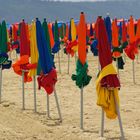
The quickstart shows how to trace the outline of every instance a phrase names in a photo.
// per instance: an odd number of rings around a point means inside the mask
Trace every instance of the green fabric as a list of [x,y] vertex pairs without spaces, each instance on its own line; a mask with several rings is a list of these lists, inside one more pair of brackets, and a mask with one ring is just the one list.
[[0,50],[2,52],[7,53],[8,49],[7,40],[7,32],[6,23],[4,20],[2,23],[1,33],[1,37]]
[[128,43],[127,41],[122,44],[122,49],[125,49],[127,47]]
[[2,40],[2,26],[0,22],[0,46],[1,48]]
[[127,41],[125,42],[121,45],[118,47],[113,47],[113,52],[118,52],[123,53],[123,49],[125,49],[127,47],[128,43]]
[[49,50],[49,51],[51,55],[51,51],[50,38],[48,29],[48,25],[46,21],[44,21],[42,25],[43,29],[44,29],[45,35],[47,42],[47,46]]
[[84,87],[89,84],[90,81],[92,77],[88,75],[87,76],[88,64],[86,63],[85,62],[84,67],[79,60],[77,60],[76,67],[76,76],[74,73],[71,78],[72,78],[73,81],[76,81],[76,86],[80,87],[78,88]]

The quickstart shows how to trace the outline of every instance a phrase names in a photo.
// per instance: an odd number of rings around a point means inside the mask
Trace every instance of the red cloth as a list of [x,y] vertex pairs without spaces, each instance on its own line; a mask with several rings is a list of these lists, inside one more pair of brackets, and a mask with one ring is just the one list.
[[138,54],[137,42],[135,42],[130,44],[124,49],[124,50],[128,57],[133,60],[135,59],[135,55]]
[[30,55],[30,48],[29,43],[30,43],[28,38],[27,27],[26,23],[23,21],[20,23],[20,56],[25,55],[31,56]]
[[77,44],[77,40],[74,41],[68,42],[67,41],[66,52],[72,56],[73,58],[74,54],[74,50],[72,49],[74,45],[75,47],[78,43]]
[[39,88],[40,90],[42,86],[45,90],[46,92],[46,93],[50,95],[50,93],[51,95],[54,90],[54,87],[57,81],[57,74],[55,69],[52,69],[49,73],[45,75],[43,74],[41,74],[37,79]]
[[[112,63],[112,57],[109,43],[106,29],[104,22],[104,20],[100,17],[98,17],[96,24],[96,30],[95,28],[96,34],[96,35],[98,42],[98,43],[99,59],[101,67],[102,70],[105,66],[106,66]],[[112,74],[114,75],[109,75],[105,77],[101,80],[101,85],[104,87],[113,88],[120,87],[120,83],[118,78],[116,74]]]

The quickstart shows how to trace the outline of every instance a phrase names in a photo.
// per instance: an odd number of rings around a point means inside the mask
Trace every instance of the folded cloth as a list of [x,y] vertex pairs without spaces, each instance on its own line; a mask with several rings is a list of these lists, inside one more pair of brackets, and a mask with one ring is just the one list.
[[78,60],[77,59],[76,70],[76,76],[74,73],[71,78],[72,78],[73,81],[76,81],[76,86],[80,87],[78,88],[84,87],[88,85],[92,77],[88,75],[88,65],[86,62],[83,66],[82,63]]
[[78,42],[77,44],[77,40],[73,40],[75,41],[71,41],[67,43],[66,49],[66,53],[71,55],[73,57],[75,52],[73,48],[73,47],[77,46]]
[[135,59],[135,55],[138,54],[138,50],[136,42],[132,43],[130,43],[124,50],[128,57],[133,60]]
[[57,81],[57,74],[55,69],[53,69],[47,74],[42,74],[37,78],[39,89],[40,90],[42,86],[45,90],[46,92],[46,93],[50,95],[50,93],[51,95],[54,90],[54,87]]
[[118,115],[116,110],[116,106],[114,98],[116,98],[116,101],[119,106],[119,98],[118,91],[118,87],[114,86],[116,87],[103,87],[101,83],[101,80],[105,78],[105,77],[112,76],[117,76],[117,73],[114,67],[113,68],[113,64],[112,63],[108,65],[103,68],[98,76],[97,81],[96,79],[96,84],[97,100],[97,105],[101,106],[106,113],[107,118],[111,119],[115,119],[117,116]]
[[6,63],[4,62],[8,60],[8,56],[7,53],[0,53],[0,65],[2,65],[4,63]]
[[[29,70],[29,67],[27,67],[29,64],[29,56],[27,55],[22,55],[18,61],[12,65],[13,69],[15,73],[21,76],[22,74],[22,70]],[[24,82],[28,82],[32,81],[32,78],[27,74],[30,72],[27,71],[25,72],[24,73]]]

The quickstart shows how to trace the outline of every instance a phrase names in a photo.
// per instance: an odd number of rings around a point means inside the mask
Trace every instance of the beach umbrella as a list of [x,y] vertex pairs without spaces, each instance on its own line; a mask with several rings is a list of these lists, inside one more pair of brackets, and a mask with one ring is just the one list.
[[106,29],[108,37],[108,38],[110,45],[111,49],[112,47],[111,48],[112,37],[112,31],[111,27],[112,29],[111,20],[109,16],[108,16],[104,19],[105,23]]
[[7,53],[8,49],[7,41],[8,43],[7,38],[7,31],[5,19],[3,22],[2,20],[1,31],[1,42],[0,51],[4,53]]
[[135,62],[134,64],[135,55],[138,54],[138,49],[136,39],[135,30],[134,19],[131,15],[130,18],[130,20],[129,21],[127,30],[129,38],[129,43],[127,47],[125,48],[125,52],[127,55],[132,61],[133,76],[133,82],[135,85]]
[[21,76],[22,74],[22,108],[24,111],[25,107],[25,98],[24,83],[27,82],[31,82],[32,80],[32,78],[27,74],[29,74],[29,70],[35,67],[33,66],[35,65],[31,66],[33,65],[29,65],[30,49],[30,43],[29,38],[28,31],[27,27],[28,29],[27,23],[25,23],[24,18],[20,24],[19,31],[20,35],[19,33],[20,37],[19,35],[20,47],[20,56],[19,60],[16,61],[12,66],[15,73]]
[[12,61],[10,60],[8,60],[8,54],[7,56],[8,48],[8,41],[7,34],[8,36],[7,31],[7,29],[5,19],[4,21],[3,19],[2,24],[0,24],[0,104],[1,102],[1,96],[2,92],[1,94],[2,88],[2,70],[5,69],[9,69],[11,67]]
[[76,55],[76,51],[78,50],[77,40],[76,35],[77,35],[76,31],[76,27],[74,21],[74,20],[72,17],[70,21],[69,34],[69,41],[67,41],[67,44],[65,50],[66,48],[66,52],[68,55],[68,75],[69,73],[70,58],[70,54],[73,58],[74,54]]
[[81,118],[80,123],[80,128],[83,129],[83,88],[87,85],[88,85],[91,79],[91,78],[92,77],[87,74],[88,70],[88,66],[86,58],[86,25],[85,16],[83,12],[81,12],[80,16],[80,20],[78,26],[78,59],[76,65],[76,76],[74,73],[72,76],[72,80],[76,81],[76,86],[78,86],[81,90],[81,110],[80,114]]
[[32,21],[30,29],[30,61],[31,63],[29,64],[36,65],[34,69],[29,70],[29,76],[33,77],[33,81],[34,93],[34,111],[37,112],[36,97],[36,79],[37,71],[38,57],[37,41],[36,36],[36,25],[35,21]]
[[[47,46],[49,50],[49,51],[50,54],[53,60],[54,56],[52,56],[51,51],[51,49],[50,38],[48,26],[46,19],[46,17],[43,22],[42,26],[44,30],[47,43]],[[50,113],[49,108],[49,96],[47,93],[47,109],[48,117],[50,117],[50,114],[49,111]],[[54,67],[54,64],[53,65]]]
[[52,24],[50,22],[48,25],[49,34],[50,38],[50,43],[52,49],[54,46],[54,38],[52,30]]
[[57,81],[57,75],[56,71],[53,67],[53,63],[52,60],[53,62],[51,55],[49,51],[49,48],[47,46],[47,41],[45,35],[45,33],[41,25],[41,23],[38,19],[37,17],[36,22],[36,28],[37,44],[39,54],[39,58],[41,66],[42,71],[41,75],[37,78],[39,87],[39,90],[42,86],[45,89],[46,93],[50,95],[54,91],[55,98],[57,106],[58,112],[60,119],[61,122],[62,120],[60,109],[58,102],[57,93],[56,95],[55,85]]
[[54,54],[58,53],[58,61],[59,67],[59,71],[61,74],[61,70],[60,59],[60,53],[59,55],[60,45],[59,34],[58,29],[58,25],[57,21],[55,21],[54,28],[54,39],[55,43],[53,48],[52,49],[52,53]]
[[[104,20],[100,17],[98,17],[96,24],[97,24],[96,28],[96,35],[98,42],[99,60],[101,67],[101,69],[98,75],[96,82],[97,101],[97,105],[101,106],[104,113],[105,110],[107,118],[111,119],[115,119],[118,116],[120,127],[122,137],[124,138],[123,130],[120,116],[119,107],[119,100],[118,91],[120,87],[120,83],[118,77],[117,78],[117,73],[112,63],[112,58],[110,49],[110,45],[108,39],[107,32],[105,26]],[[102,117],[101,136],[103,136],[103,131],[104,121],[103,117]]]
[[51,51],[50,38],[48,29],[48,25],[46,21],[46,18],[45,18],[42,24],[43,30],[44,28],[45,35],[47,42],[47,46],[49,50],[49,51],[51,55]]

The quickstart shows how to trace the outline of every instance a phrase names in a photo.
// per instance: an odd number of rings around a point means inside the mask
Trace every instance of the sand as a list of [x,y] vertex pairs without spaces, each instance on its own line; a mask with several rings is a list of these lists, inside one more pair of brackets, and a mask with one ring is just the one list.
[[[55,99],[53,93],[50,97],[50,112],[51,118],[48,118],[46,113],[46,94],[44,90],[37,90],[37,113],[34,113],[33,82],[25,84],[25,109],[27,110],[22,110],[22,90],[21,77],[15,74],[12,69],[3,71],[2,92],[2,102],[0,105],[0,140],[116,140],[120,139],[120,131],[119,126],[118,119],[114,120],[110,120],[105,117],[105,129],[104,138],[101,138],[99,132],[100,132],[101,118],[101,108],[95,104],[97,99],[95,88],[95,83],[96,75],[98,71],[98,59],[91,54],[88,54],[89,73],[92,77],[90,84],[84,88],[84,131],[80,129],[80,90],[71,79],[72,73],[75,73],[75,58],[70,58],[70,75],[67,74],[67,56],[64,54],[60,54],[61,58],[61,73],[62,74],[58,73],[58,81],[56,85],[56,89],[63,119],[62,123],[59,122]],[[120,97],[120,109],[121,115],[125,136],[127,140],[140,140],[140,82],[140,64],[135,60],[136,80],[136,84],[133,84],[132,65],[132,61],[128,58],[126,58],[126,64],[124,70],[120,70],[121,89],[119,93]],[[56,66],[58,71],[58,59],[56,55]],[[140,62],[140,58],[138,61]]]

